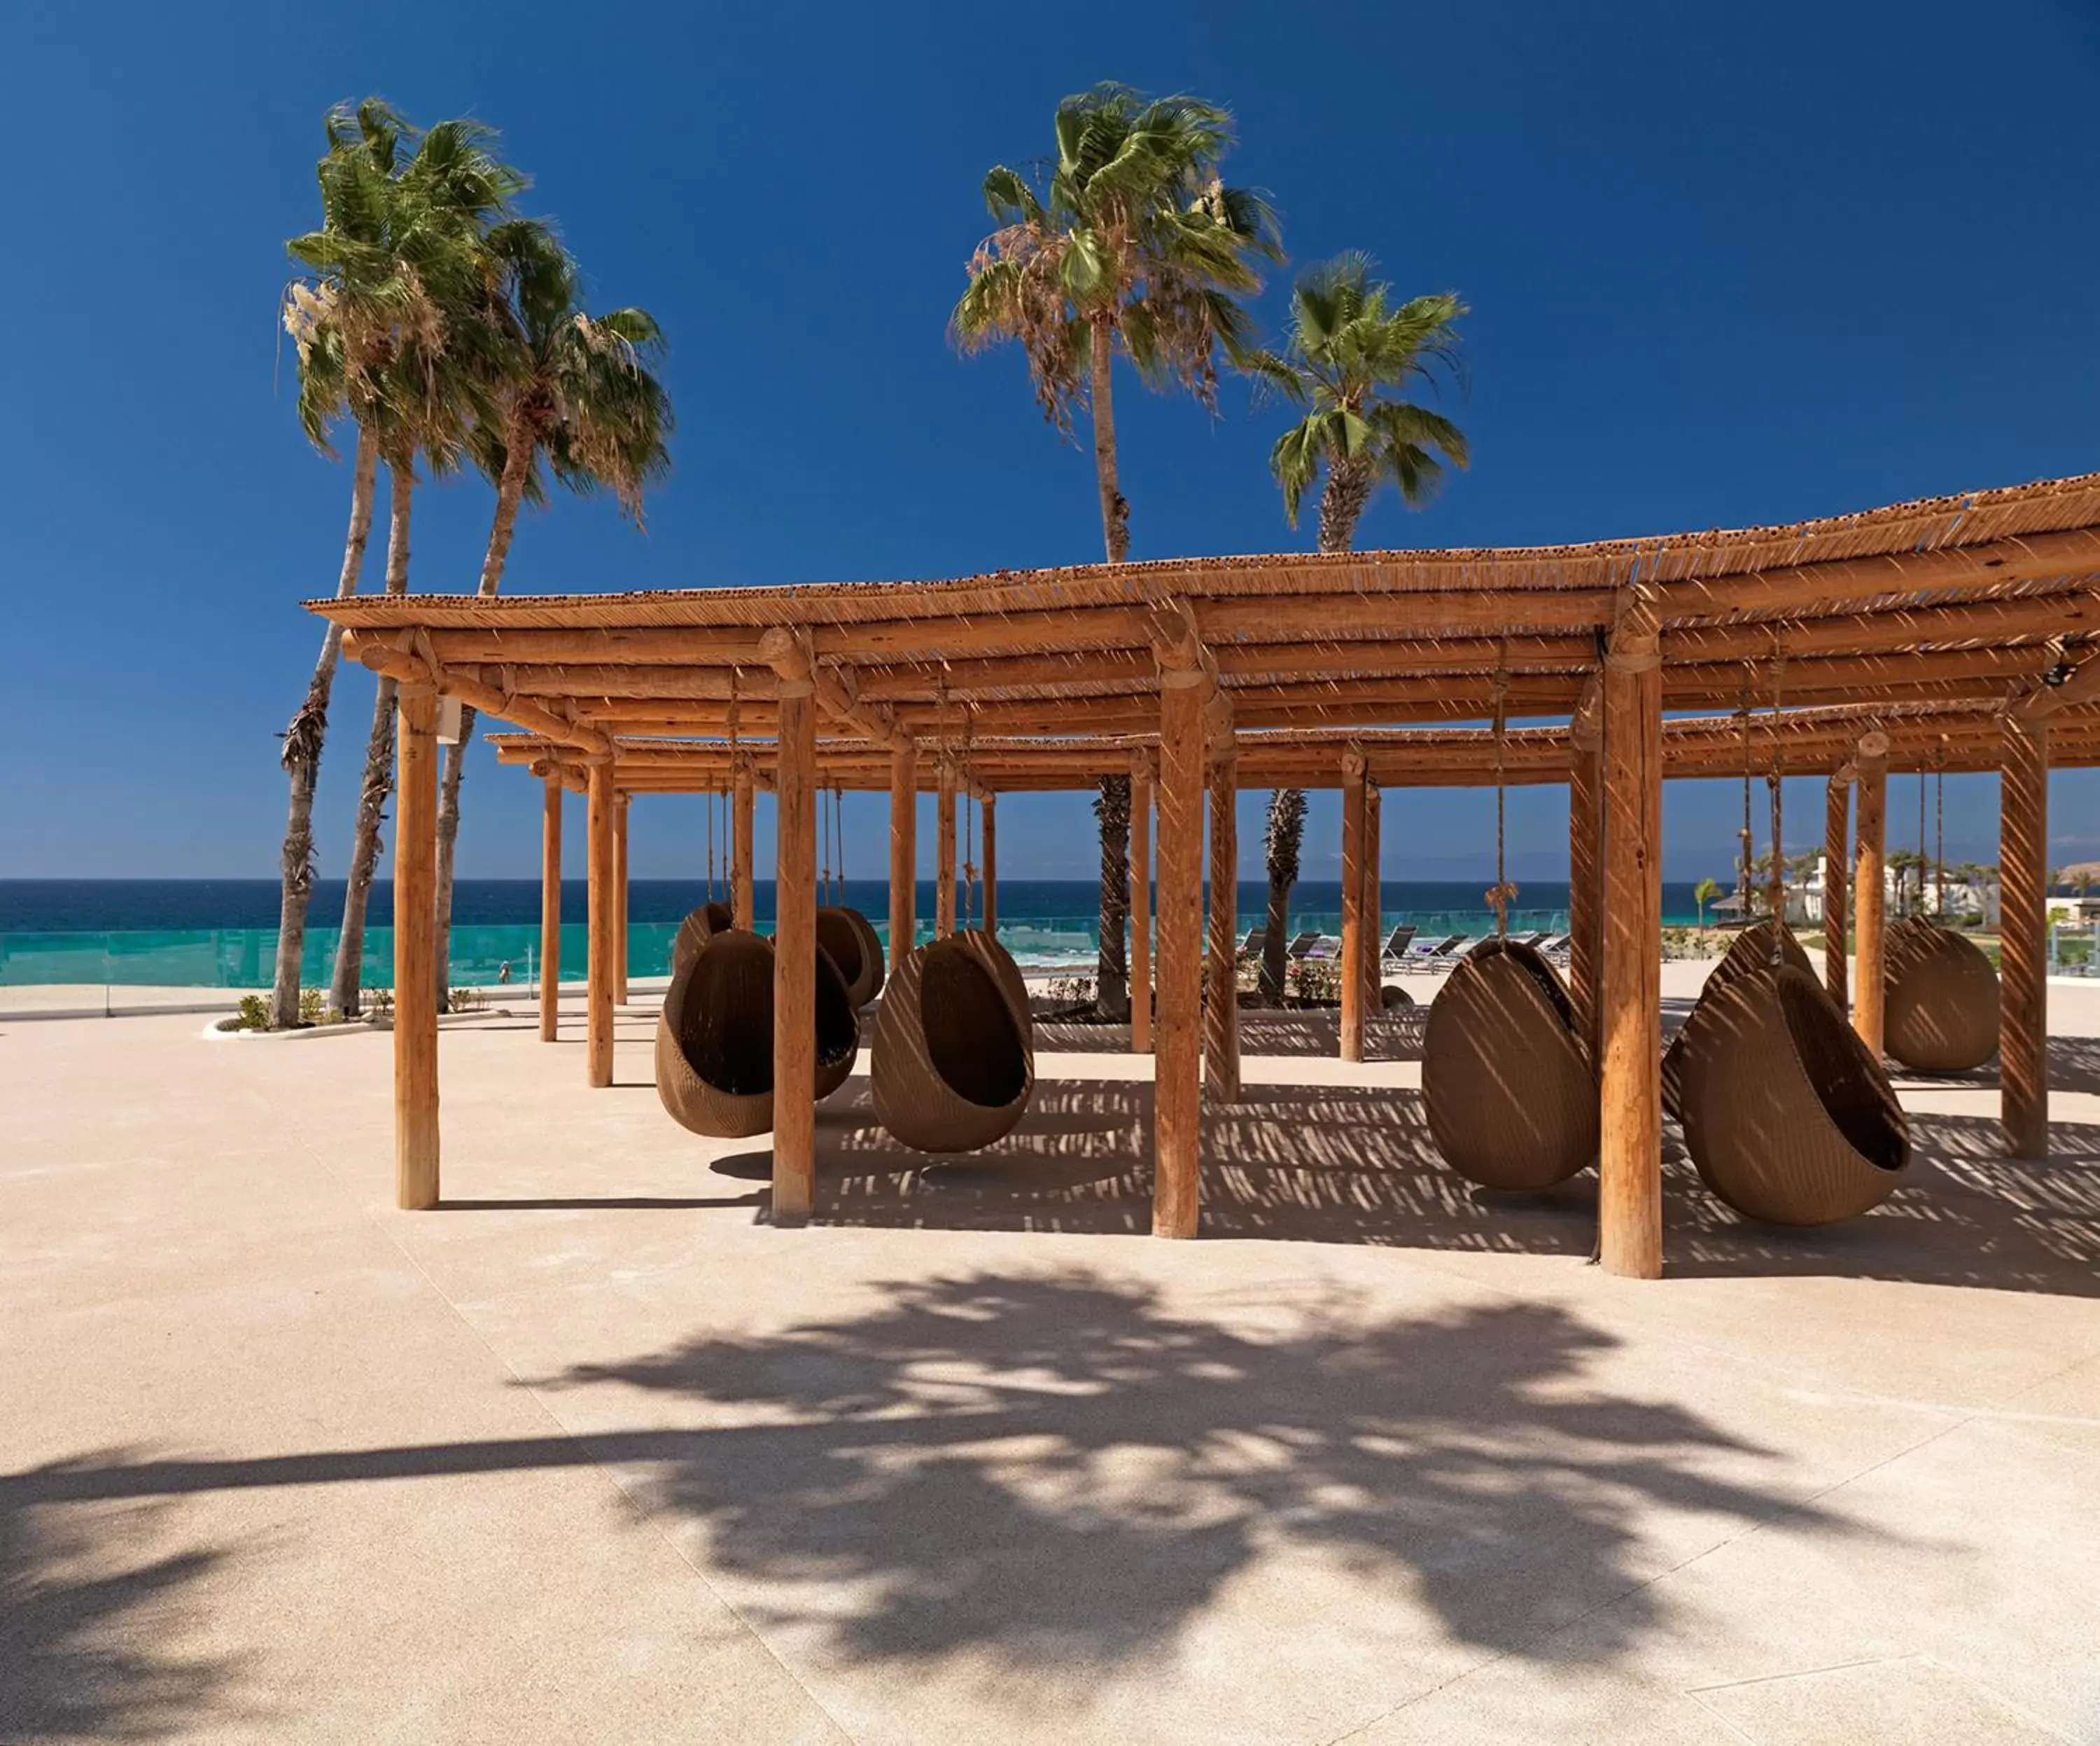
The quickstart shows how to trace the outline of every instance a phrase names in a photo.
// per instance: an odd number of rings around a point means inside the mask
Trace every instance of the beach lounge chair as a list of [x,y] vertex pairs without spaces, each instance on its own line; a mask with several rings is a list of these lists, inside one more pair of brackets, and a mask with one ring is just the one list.
[[1395,928],[1387,939],[1381,952],[1381,963],[1388,963],[1405,960],[1418,930],[1412,925],[1401,925]]
[[1542,955],[1550,959],[1558,959],[1568,955],[1572,943],[1572,934],[1559,934],[1546,937],[1538,949]]
[[1261,956],[1265,949],[1266,928],[1256,927],[1249,929],[1238,950],[1238,955],[1242,961]]
[[1343,943],[1339,937],[1317,934],[1312,937],[1312,944],[1300,956],[1309,960],[1325,960],[1339,957]]
[[1287,956],[1292,959],[1301,959],[1306,957],[1319,942],[1322,937],[1317,930],[1308,930],[1295,936],[1286,948]]
[[1417,941],[1409,955],[1411,962],[1418,963],[1425,959],[1436,957],[1454,947],[1465,937],[1462,934],[1449,934],[1435,940]]
[[1433,966],[1446,964],[1460,953],[1469,937],[1462,933],[1455,933],[1435,944],[1419,956]]

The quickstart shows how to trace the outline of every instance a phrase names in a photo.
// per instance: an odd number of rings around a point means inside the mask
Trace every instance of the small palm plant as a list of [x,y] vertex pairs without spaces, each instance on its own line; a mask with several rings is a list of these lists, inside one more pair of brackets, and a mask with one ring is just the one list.
[[1723,888],[1718,881],[1709,876],[1701,878],[1695,888],[1693,894],[1698,914],[1698,924],[1702,933],[1706,930],[1706,910],[1709,905],[1715,902],[1723,895]]

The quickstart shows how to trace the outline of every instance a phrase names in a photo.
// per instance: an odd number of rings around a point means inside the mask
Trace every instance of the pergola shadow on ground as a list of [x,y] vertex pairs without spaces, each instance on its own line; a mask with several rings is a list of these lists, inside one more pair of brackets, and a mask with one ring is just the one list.
[[[1758,1224],[1739,1217],[1704,1187],[1672,1132],[1665,1163],[1672,1272],[1682,1276],[1812,1275],[2100,1296],[2100,1127],[2058,1123],[2047,1162],[2010,1160],[1994,1119],[1912,1113],[1914,1162],[1902,1186],[1870,1214],[1839,1225],[1798,1230]],[[1475,1188],[1445,1165],[1431,1139],[1419,1092],[1403,1088],[1251,1084],[1233,1105],[1204,1109],[1203,1228],[1207,1237],[1587,1258],[1597,1230],[1594,1171],[1542,1194],[1509,1194]],[[1015,1132],[986,1151],[945,1161],[902,1149],[876,1123],[865,1081],[855,1081],[818,1109],[817,1218],[845,1225],[1139,1235],[1152,1228],[1152,1087],[1139,1080],[1059,1080],[1040,1082],[1030,1113]],[[717,1161],[713,1173],[760,1184],[770,1175],[771,1155],[761,1147]]]
[[[1554,1661],[1555,1629],[1586,1617],[1585,1660],[1628,1655],[1667,1620],[1668,1601],[1650,1581],[1647,1537],[1658,1513],[1887,1541],[1801,1492],[1783,1456],[1674,1403],[1607,1389],[1596,1374],[1620,1338],[1554,1304],[1507,1303],[1406,1316],[1337,1290],[1219,1319],[1173,1307],[1154,1285],[1074,1268],[891,1280],[873,1307],[743,1338],[704,1337],[527,1380],[556,1407],[571,1391],[670,1397],[685,1422],[582,1432],[225,1458],[109,1450],[0,1476],[0,1541],[7,1548],[7,1662],[38,1671],[0,1698],[0,1739],[136,1737],[212,1714],[232,1669],[162,1656],[148,1633],[127,1646],[115,1621],[139,1607],[167,1608],[227,1550],[204,1550],[139,1566],[118,1543],[137,1515],[189,1493],[607,1466],[626,1473],[629,1493],[673,1533],[704,1533],[712,1576],[768,1631],[816,1631],[839,1664],[938,1663],[961,1655],[1037,1676],[1045,1665],[1109,1673],[1165,1652],[1237,1577],[1278,1556],[1339,1557],[1354,1577],[1414,1595],[1454,1640],[1497,1653]],[[133,1567],[105,1581],[98,1558]]]

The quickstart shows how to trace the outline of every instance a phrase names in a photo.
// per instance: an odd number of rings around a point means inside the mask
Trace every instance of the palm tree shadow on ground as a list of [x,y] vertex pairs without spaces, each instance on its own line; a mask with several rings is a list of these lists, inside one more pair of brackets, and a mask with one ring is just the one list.
[[151,1557],[143,1550],[160,1537],[154,1519],[164,1506],[149,1502],[108,1502],[64,1509],[37,1501],[37,1486],[88,1464],[68,1462],[0,1481],[0,1743],[145,1739],[196,1730],[214,1712],[235,1664],[175,1647],[194,1611],[188,1591],[223,1562],[222,1552],[194,1547]]
[[549,1385],[558,1389],[616,1385],[682,1397],[734,1426],[689,1433],[689,1458],[664,1461],[639,1481],[646,1506],[704,1535],[709,1562],[752,1585],[738,1604],[771,1626],[816,1628],[847,1662],[926,1660],[969,1651],[1023,1668],[1114,1668],[1161,1653],[1235,1581],[1270,1558],[1312,1559],[1405,1608],[1426,1607],[1453,1639],[1551,1660],[1555,1627],[1586,1616],[1583,1655],[1624,1653],[1664,1620],[1667,1601],[1645,1582],[1653,1536],[1666,1518],[1777,1523],[1836,1535],[1855,1531],[1816,1505],[1795,1500],[1779,1458],[1670,1402],[1618,1397],[1590,1377],[1617,1341],[1555,1306],[1505,1304],[1416,1318],[1378,1314],[1348,1298],[1265,1303],[1252,1325],[1229,1326],[1173,1310],[1151,1285],[1079,1272],[1015,1276],[986,1273],[889,1284],[879,1308],[748,1340],[705,1339],[624,1363],[580,1365]]

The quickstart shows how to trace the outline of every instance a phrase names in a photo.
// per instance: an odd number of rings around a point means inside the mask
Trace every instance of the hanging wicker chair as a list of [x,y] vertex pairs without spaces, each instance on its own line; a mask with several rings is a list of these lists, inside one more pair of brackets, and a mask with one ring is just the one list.
[[[1780,961],[1813,979],[1813,964],[1790,929],[1769,919],[1742,929],[1708,976],[1697,999],[1701,1002],[1745,974],[1770,968],[1776,946]],[[1666,1115],[1681,1120],[1681,1082],[1684,1028],[1681,1028],[1665,1050],[1661,1065],[1662,1108]]]
[[1455,967],[1430,1004],[1423,1033],[1423,1086],[1428,1124],[1439,1152],[1458,1172],[1480,1186],[1537,1192],[1568,1179],[1595,1159],[1599,1140],[1599,1103],[1595,1069],[1589,1047],[1579,1034],[1572,1003],[1555,968],[1535,949],[1498,937],[1484,942]]
[[1922,917],[1911,917],[1890,926],[1886,941],[1884,1052],[1912,1069],[1936,1073],[1963,1071],[1983,1065],[1996,1052],[1999,1043],[2000,990],[1996,972],[1984,953],[1970,939]]
[[1808,1226],[1828,1224],[1865,1212],[1892,1193],[1910,1158],[1908,1122],[1883,1069],[1814,977],[1788,963],[1750,969],[1704,995],[1682,1032],[1681,1095],[1686,1146],[1703,1180],[1722,1200],[1747,1217],[1778,1224]]
[[989,934],[973,929],[917,947],[900,964],[879,1011],[871,1049],[871,1074],[875,1112],[882,1126],[903,1145],[939,1154],[970,1151],[991,1144],[1012,1130],[1026,1109],[1033,1089],[1032,1024],[1025,982],[1009,955]]
[[871,928],[858,911],[843,906],[822,906],[815,912],[818,943],[831,957],[846,984],[848,997],[856,1011],[869,1003],[880,988],[881,954]]
[[858,910],[847,906],[844,911],[852,920],[862,936],[866,963],[871,975],[871,984],[867,998],[871,1002],[880,994],[885,981],[887,954],[884,941],[870,919]]
[[673,941],[672,964],[673,973],[713,935],[731,928],[734,921],[729,906],[711,900],[690,912],[682,923]]
[[[733,928],[714,933],[676,970],[660,1017],[655,1042],[655,1080],[666,1112],[688,1130],[712,1138],[742,1138],[769,1131],[774,1125],[774,948],[770,939]],[[827,1096],[849,1077],[858,1048],[858,1022],[836,965],[818,949],[816,980],[816,1096]]]

